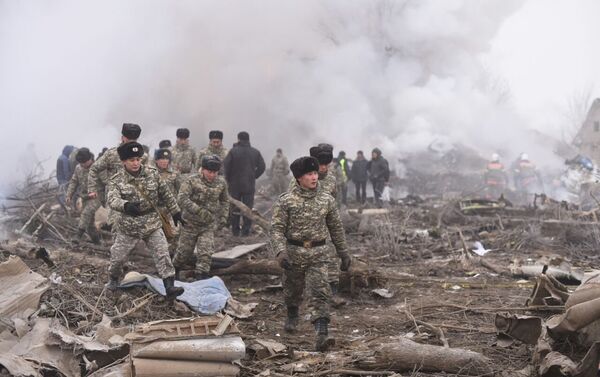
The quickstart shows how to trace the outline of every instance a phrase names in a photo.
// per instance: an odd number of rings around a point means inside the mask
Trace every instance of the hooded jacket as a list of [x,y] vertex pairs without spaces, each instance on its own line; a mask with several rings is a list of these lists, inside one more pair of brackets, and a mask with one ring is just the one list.
[[57,180],[60,185],[65,184],[69,182],[74,172],[71,166],[69,158],[71,152],[75,149],[74,146],[68,145],[63,148],[62,153],[57,161],[57,169],[56,167]]

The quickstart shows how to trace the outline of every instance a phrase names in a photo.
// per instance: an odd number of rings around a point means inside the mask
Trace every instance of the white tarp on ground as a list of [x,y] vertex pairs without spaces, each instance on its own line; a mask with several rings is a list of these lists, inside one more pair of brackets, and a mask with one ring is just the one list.
[[[196,281],[189,283],[177,281],[174,284],[184,288],[184,293],[176,298],[178,300],[183,301],[194,311],[204,314],[214,314],[219,312],[224,309],[231,295],[224,283],[219,277],[213,277],[209,279]],[[137,286],[143,286],[148,288],[159,294],[165,296],[166,292],[162,280],[153,276],[132,271],[127,274],[118,287],[125,288]]]

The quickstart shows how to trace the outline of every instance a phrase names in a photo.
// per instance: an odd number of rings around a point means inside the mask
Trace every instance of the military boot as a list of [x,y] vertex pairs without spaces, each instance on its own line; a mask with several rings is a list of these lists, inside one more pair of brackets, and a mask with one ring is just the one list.
[[296,306],[288,306],[287,309],[287,318],[284,326],[284,330],[289,333],[294,333],[297,329],[298,324],[299,320],[299,308]]
[[113,291],[117,290],[119,283],[119,277],[113,276],[109,276],[109,281],[105,284],[105,288],[109,290]]
[[81,243],[83,240],[85,232],[85,229],[82,229],[78,228],[77,233],[74,239],[73,240],[74,243]]
[[324,352],[328,351],[330,347],[332,347],[335,343],[335,338],[329,337],[328,332],[328,326],[329,320],[326,318],[318,318],[315,322],[315,327],[317,334],[316,346],[315,347],[317,352]]
[[173,276],[163,279],[163,283],[165,288],[167,298],[169,299],[173,299],[178,296],[182,294],[184,292],[184,288],[182,287],[175,287],[174,282],[175,282],[175,278],[176,277]]
[[90,232],[92,233],[88,233],[90,237],[92,243],[98,245],[102,244],[101,243],[101,240],[99,234],[96,232]]
[[338,295],[339,286],[338,282],[330,282],[330,286],[332,294],[331,301],[332,306],[336,308],[347,304],[347,301],[343,298]]

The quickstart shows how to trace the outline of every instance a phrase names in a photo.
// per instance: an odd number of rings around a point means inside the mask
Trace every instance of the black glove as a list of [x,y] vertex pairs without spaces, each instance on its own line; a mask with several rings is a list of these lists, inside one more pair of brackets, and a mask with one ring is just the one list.
[[126,202],[124,205],[124,213],[133,216],[140,216],[142,213],[140,207],[140,203],[138,202]]
[[286,255],[285,254],[281,254],[278,259],[280,267],[284,269],[285,270],[289,270],[291,269],[291,265]]
[[177,214],[172,215],[172,218],[176,227],[179,223],[180,224],[183,226],[187,225],[186,224],[182,217],[182,213],[180,212],[175,213]]
[[346,253],[344,253],[340,255],[341,260],[340,269],[342,271],[348,271],[349,268],[351,264],[351,259],[349,255]]

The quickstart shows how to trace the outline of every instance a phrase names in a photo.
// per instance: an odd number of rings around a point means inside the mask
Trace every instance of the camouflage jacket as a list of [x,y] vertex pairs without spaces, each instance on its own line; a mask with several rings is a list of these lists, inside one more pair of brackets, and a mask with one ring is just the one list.
[[102,191],[104,187],[108,184],[110,178],[123,168],[122,161],[121,163],[117,150],[117,146],[109,149],[97,160],[90,166],[87,184],[88,184],[88,192],[95,192]]
[[[177,198],[181,185],[182,178],[180,173],[174,170],[169,166],[167,169],[163,170],[157,167],[156,168],[159,174],[161,180],[163,180],[167,185],[173,196],[173,197]],[[163,208],[166,207],[166,203],[159,203],[159,207]]]
[[289,165],[288,161],[286,157],[282,155],[282,156],[277,156],[277,155],[272,158],[270,170],[271,177],[280,176],[285,176],[289,174]]
[[330,236],[338,254],[345,252],[347,248],[343,226],[336,203],[334,198],[321,189],[309,190],[303,188],[296,184],[293,189],[281,195],[273,206],[271,225],[271,243],[273,250],[278,254],[287,249],[287,240],[304,241],[310,240],[314,241],[325,240]]
[[77,165],[69,183],[67,190],[66,197],[71,199],[76,192],[77,196],[82,198],[84,201],[88,199],[88,182],[89,168],[84,168],[80,165]]
[[[326,192],[335,198],[336,198],[337,194],[337,184],[336,179],[334,175],[330,170],[325,175],[319,174],[319,184],[318,189]],[[297,186],[297,182],[295,178],[292,178],[287,191],[291,191]]]
[[[115,174],[123,169],[123,165],[120,159],[117,150],[117,146],[109,149],[97,160],[93,163],[89,170],[88,183],[88,192],[95,192],[104,191],[104,189],[108,184],[110,180]],[[146,152],[142,158],[142,164],[147,164],[148,160],[148,156]]]
[[201,174],[193,174],[183,183],[178,196],[178,203],[183,209],[183,218],[194,225],[201,226],[226,222],[229,212],[229,203],[227,185],[223,177],[217,176],[213,182],[208,182]]
[[194,173],[195,168],[197,164],[197,154],[194,148],[186,144],[187,145],[175,145],[172,150],[172,165],[175,169],[183,174],[187,174]]
[[[109,208],[113,210],[121,213],[117,227],[119,232],[132,237],[141,238],[147,237],[162,226],[160,218],[153,206],[163,202],[172,215],[180,211],[175,198],[169,189],[166,183],[160,179],[159,174],[156,169],[142,165],[141,169],[138,175],[134,176],[129,173],[123,168],[111,178],[108,187],[108,196],[107,200]],[[132,216],[124,213],[124,206],[126,202],[138,202],[143,215],[139,216]],[[151,203],[144,197],[147,196]]]
[[[210,145],[209,145],[205,148],[201,149],[198,155],[197,168],[198,170],[201,166],[202,159],[204,156],[211,155],[216,155],[222,160],[220,161],[224,161],[228,153],[228,149],[222,146],[219,148],[215,148]],[[224,174],[224,170],[223,165],[220,170],[220,174],[222,175]]]

